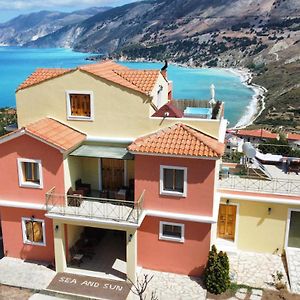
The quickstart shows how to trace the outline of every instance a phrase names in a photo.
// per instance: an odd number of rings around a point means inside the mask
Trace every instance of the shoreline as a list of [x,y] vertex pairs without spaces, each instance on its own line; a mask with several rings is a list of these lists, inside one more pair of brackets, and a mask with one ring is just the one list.
[[265,87],[252,83],[253,75],[249,69],[244,68],[236,69],[232,68],[228,68],[229,71],[239,76],[243,84],[254,91],[254,95],[249,103],[246,107],[245,112],[234,126],[228,129],[241,129],[249,126],[253,124],[256,119],[261,115],[265,108],[265,93],[268,91]]
[[[253,74],[249,69],[245,68],[232,68],[214,67],[213,69],[218,69],[227,71],[240,77],[241,82],[248,88],[252,89],[254,93],[251,100],[245,108],[245,112],[239,119],[236,124],[227,129],[240,129],[245,128],[253,124],[256,119],[261,115],[265,108],[265,94],[268,90],[264,87],[253,83],[252,84]],[[124,58],[120,58],[119,61],[124,62],[134,62],[138,63],[142,62],[153,63],[165,63],[157,60],[138,59],[134,60],[129,60]],[[192,66],[188,63],[177,63],[170,61],[169,64],[179,67],[182,67],[196,69],[200,69],[200,67]],[[211,69],[210,67],[201,67],[207,69]]]

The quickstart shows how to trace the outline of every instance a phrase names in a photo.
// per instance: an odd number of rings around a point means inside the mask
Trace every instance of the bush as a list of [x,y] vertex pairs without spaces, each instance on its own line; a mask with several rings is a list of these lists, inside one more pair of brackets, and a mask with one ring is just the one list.
[[204,276],[204,283],[207,290],[211,293],[216,294],[220,294],[224,292],[228,289],[230,285],[229,268],[229,262],[228,257],[226,253],[221,251],[218,254],[216,248],[213,244],[211,251],[209,253],[207,265],[205,269]]

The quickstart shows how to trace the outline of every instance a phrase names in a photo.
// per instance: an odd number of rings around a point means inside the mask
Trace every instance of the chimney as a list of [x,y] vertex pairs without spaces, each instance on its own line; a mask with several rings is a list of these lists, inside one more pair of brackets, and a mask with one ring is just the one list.
[[168,64],[167,60],[165,60],[165,64],[161,69],[161,73],[166,80],[167,80],[167,72]]

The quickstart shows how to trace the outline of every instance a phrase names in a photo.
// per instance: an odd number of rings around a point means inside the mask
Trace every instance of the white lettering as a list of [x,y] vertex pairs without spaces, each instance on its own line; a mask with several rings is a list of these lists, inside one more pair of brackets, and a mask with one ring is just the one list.
[[97,286],[98,288],[100,284],[97,282],[89,281],[85,281],[80,284],[83,285],[97,288]]
[[77,283],[76,279],[74,279],[67,277],[60,277],[59,282],[61,282],[71,284],[75,284]]
[[106,289],[110,288],[109,287],[109,284],[104,284],[103,288]]
[[59,282],[64,282],[65,281],[65,277],[61,277],[59,280]]

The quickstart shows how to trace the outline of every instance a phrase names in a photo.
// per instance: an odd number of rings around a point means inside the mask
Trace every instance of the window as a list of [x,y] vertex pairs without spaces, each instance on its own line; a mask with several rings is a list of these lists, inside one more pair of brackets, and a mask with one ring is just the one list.
[[93,118],[93,93],[91,92],[71,91],[67,91],[67,107],[68,119],[73,120],[92,120]]
[[160,193],[164,195],[168,195],[181,196],[186,197],[187,187],[187,169],[182,167],[161,166],[160,169]]
[[18,163],[19,185],[22,187],[41,188],[43,187],[42,176],[42,170],[41,161],[39,160],[25,159],[20,158],[19,157],[18,162]]
[[44,246],[46,245],[45,238],[45,224],[44,220],[37,219],[31,218],[22,218],[22,222],[23,240],[24,243],[27,244],[37,245]]
[[159,239],[164,240],[175,241],[180,242],[184,242],[184,224],[172,223],[164,222],[160,222],[160,226]]

